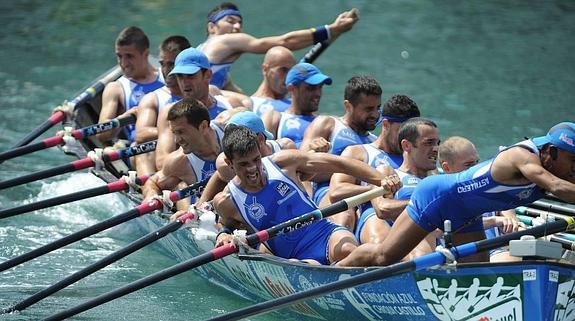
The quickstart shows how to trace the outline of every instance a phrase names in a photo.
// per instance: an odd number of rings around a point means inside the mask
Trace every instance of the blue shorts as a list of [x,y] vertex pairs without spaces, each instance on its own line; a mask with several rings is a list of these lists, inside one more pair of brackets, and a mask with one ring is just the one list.
[[346,229],[324,219],[310,225],[301,229],[297,239],[287,237],[290,233],[278,236],[274,240],[273,245],[268,241],[268,246],[274,254],[288,259],[293,258],[301,260],[306,259],[313,259],[324,265],[330,265],[329,254],[329,239],[334,232],[339,230]]
[[326,182],[316,183],[313,184],[313,197],[312,199],[316,205],[319,205],[321,201],[327,194],[329,190],[329,181]]
[[[463,233],[479,231],[483,230],[482,214],[476,214],[474,210],[468,207],[460,196],[458,196],[452,180],[446,180],[442,174],[425,178],[418,184],[413,193],[406,209],[409,216],[415,221],[417,225],[429,232],[431,232],[437,228],[443,230],[444,220],[450,219],[453,233]],[[473,203],[468,205],[472,207]]]
[[361,243],[361,233],[366,222],[372,217],[376,215],[375,211],[372,206],[366,209],[366,210],[362,211],[357,221],[354,234],[359,243],[360,245]]

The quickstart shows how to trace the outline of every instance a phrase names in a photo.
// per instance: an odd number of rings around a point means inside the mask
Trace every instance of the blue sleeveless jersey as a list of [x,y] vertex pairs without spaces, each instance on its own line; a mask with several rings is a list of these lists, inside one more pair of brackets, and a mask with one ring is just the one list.
[[315,115],[297,115],[284,112],[281,112],[281,117],[278,126],[277,133],[276,137],[277,139],[286,137],[291,139],[295,144],[298,149],[304,136],[305,131],[307,128],[316,117]]
[[[196,182],[199,182],[211,176],[216,170],[216,159],[212,160],[205,160],[198,156],[193,153],[188,153],[186,156],[196,178]],[[217,137],[217,141],[220,148],[220,152],[224,152],[221,144],[224,134],[223,130],[217,125],[211,122],[210,126],[215,132]],[[195,198],[191,200],[195,202]]]
[[213,96],[213,98],[216,100],[216,104],[208,108],[211,120],[215,119],[217,115],[226,110],[232,109],[233,108],[225,97],[221,95]]
[[[377,137],[369,132],[365,135],[361,135],[356,132],[347,126],[338,118],[334,117],[335,123],[332,133],[329,139],[331,145],[329,153],[339,156],[347,146],[362,144],[367,144],[375,141]],[[318,205],[328,192],[329,186],[329,181],[314,183],[313,186],[313,199]]]
[[164,86],[160,88],[155,90],[154,92],[156,95],[157,101],[158,111],[159,113],[161,109],[167,105],[169,105],[181,100],[180,96],[173,95],[170,91],[166,86]]
[[[407,211],[411,218],[421,227],[429,231],[443,227],[443,220],[451,219],[453,231],[462,229],[458,232],[478,231],[483,229],[481,215],[486,212],[510,209],[531,203],[545,195],[545,191],[533,183],[524,185],[505,185],[494,181],[491,175],[491,167],[496,157],[478,164],[461,173],[431,176],[424,179],[417,187],[408,204]],[[525,148],[538,155],[539,151],[531,141],[527,140],[516,144],[508,148]]]
[[210,84],[215,86],[221,89],[224,87],[228,79],[228,77],[231,67],[232,63],[224,63],[220,64],[211,64],[212,76],[210,82]]
[[[146,94],[164,86],[164,84],[159,77],[154,81],[150,83],[144,84],[138,83],[133,81],[123,76],[118,79],[118,81],[121,86],[124,96],[124,100],[123,104],[126,111],[133,108],[137,106],[142,97]],[[123,130],[126,135],[131,143],[135,141],[135,124],[131,124],[124,127]]]
[[[297,185],[290,177],[286,176],[270,157],[266,157],[261,160],[267,183],[260,191],[253,193],[245,191],[233,180],[227,185],[236,208],[246,223],[250,226],[253,231],[260,231],[318,209],[317,206],[312,202],[304,190]],[[275,255],[285,258],[308,259],[314,259],[323,264],[329,264],[328,249],[328,241],[332,233],[338,226],[325,220],[321,220],[305,227],[278,236],[266,242],[267,246],[272,250]]]
[[269,111],[274,111],[283,112],[288,109],[291,104],[291,100],[286,98],[287,99],[274,99],[263,97],[251,96],[250,98],[252,105],[252,109],[256,114],[260,116]]

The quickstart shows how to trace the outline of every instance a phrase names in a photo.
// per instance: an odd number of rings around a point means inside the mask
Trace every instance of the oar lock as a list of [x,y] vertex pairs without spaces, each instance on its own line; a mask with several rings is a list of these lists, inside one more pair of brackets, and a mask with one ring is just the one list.
[[73,113],[76,105],[73,103],[66,100],[64,100],[61,105],[58,106],[53,109],[53,113],[54,112],[60,111],[64,113],[67,119],[73,119]]
[[249,247],[250,246],[246,243],[246,239],[247,231],[245,230],[239,230],[237,229],[233,231],[233,236],[232,241],[236,246],[236,247],[242,254],[246,254]]
[[509,252],[512,256],[521,257],[525,259],[541,258],[546,259],[553,259],[557,260],[561,258],[563,250],[561,244],[541,239],[537,239],[531,235],[524,235],[518,240],[511,240],[509,243]]
[[170,213],[174,205],[174,203],[171,199],[170,196],[172,192],[169,190],[163,190],[162,192],[162,196],[160,199],[163,205],[163,212],[166,213]]
[[128,171],[128,175],[121,176],[123,177],[121,178],[125,181],[129,188],[129,193],[133,193],[137,191],[139,187],[140,186],[136,183],[137,177],[137,172],[135,171]]
[[104,168],[105,164],[103,160],[104,150],[101,148],[96,148],[92,151],[88,152],[87,157],[89,157],[94,163],[94,168],[96,171],[100,171]]
[[77,146],[77,141],[75,137],[73,135],[73,127],[69,126],[65,126],[63,130],[57,132],[57,135],[61,137],[64,143],[62,147],[64,149],[72,149]]

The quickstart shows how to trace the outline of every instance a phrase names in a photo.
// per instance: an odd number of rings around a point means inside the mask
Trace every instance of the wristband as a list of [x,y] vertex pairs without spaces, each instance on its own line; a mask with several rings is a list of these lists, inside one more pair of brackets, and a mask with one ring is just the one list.
[[322,25],[324,26],[319,26],[315,28],[311,28],[313,39],[314,44],[322,42],[330,39],[330,35],[329,28],[327,25]]

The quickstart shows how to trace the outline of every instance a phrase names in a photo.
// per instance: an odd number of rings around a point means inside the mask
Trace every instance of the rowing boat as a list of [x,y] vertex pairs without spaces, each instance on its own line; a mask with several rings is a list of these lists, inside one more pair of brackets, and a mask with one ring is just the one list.
[[[295,313],[298,319],[325,320],[474,320],[486,321],[529,320],[575,320],[575,269],[569,264],[539,260],[531,260],[515,263],[502,263],[460,264],[437,267],[416,272],[402,273],[394,276],[299,303],[292,306],[289,313]],[[252,301],[259,302],[284,296],[357,275],[376,268],[344,268],[310,265],[257,252],[244,246],[239,253],[196,268],[195,272],[211,282]],[[212,249],[214,245],[213,235],[201,233],[199,227],[187,227],[162,238],[159,243],[169,254],[182,261],[189,259]],[[77,107],[74,117],[75,126],[81,128],[97,122],[101,101],[100,94]],[[154,231],[167,223],[166,216],[159,213],[143,216],[138,222],[148,231]],[[104,169],[92,170],[92,173],[108,183],[117,179],[122,172],[109,164]],[[94,137],[82,143],[83,149],[71,151],[78,157],[85,157],[88,151],[100,145]],[[141,204],[140,194],[125,192],[124,197],[136,205]]]

